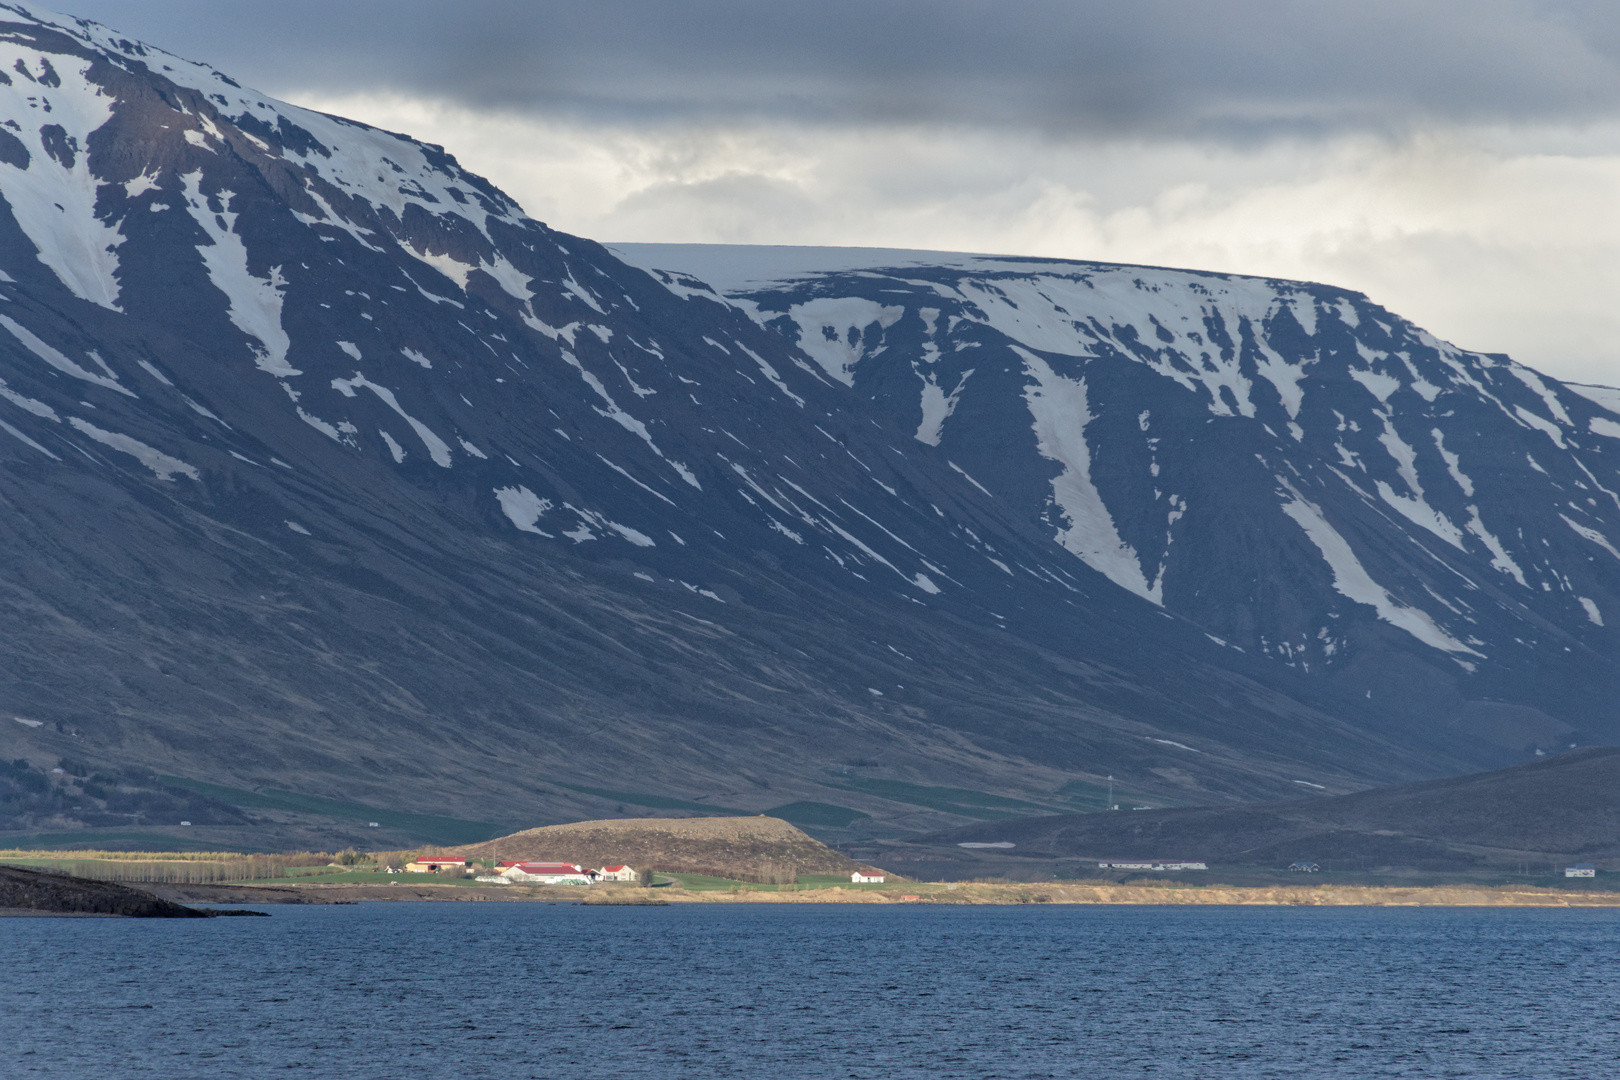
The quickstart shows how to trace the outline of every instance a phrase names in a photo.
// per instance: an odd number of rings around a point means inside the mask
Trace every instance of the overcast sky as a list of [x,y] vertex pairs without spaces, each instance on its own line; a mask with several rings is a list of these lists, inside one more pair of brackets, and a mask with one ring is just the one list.
[[322,0],[82,0],[71,11],[214,66],[269,94],[441,143],[552,226],[598,239],[899,246],[1126,261],[1303,278],[1350,286],[1466,348],[1504,352],[1567,380],[1620,383],[1620,24],[1613,1],[1544,3],[1501,0],[1203,0],[916,2],[909,0],[591,0]]

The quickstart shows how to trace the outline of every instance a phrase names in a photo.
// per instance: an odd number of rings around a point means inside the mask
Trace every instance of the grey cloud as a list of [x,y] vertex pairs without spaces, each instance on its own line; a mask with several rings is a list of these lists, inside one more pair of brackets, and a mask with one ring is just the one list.
[[1610,2],[1531,3],[1526,0],[1234,0],[1230,2],[1049,0],[817,0],[793,4],[747,0],[630,0],[584,4],[551,0],[355,0],[244,5],[205,0],[81,0],[76,13],[225,69],[271,93],[398,90],[484,109],[629,123],[861,123],[1012,128],[1053,135],[1246,138],[1367,131],[1396,134],[1427,125],[1465,123],[1584,123],[1620,112],[1620,35]]

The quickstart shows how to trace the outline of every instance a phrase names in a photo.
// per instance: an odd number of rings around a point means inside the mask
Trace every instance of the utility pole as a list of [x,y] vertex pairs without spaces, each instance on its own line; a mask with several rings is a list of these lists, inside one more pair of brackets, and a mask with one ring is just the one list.
[[1109,784],[1109,790],[1107,804],[1107,808],[1110,810],[1118,809],[1114,802],[1113,792],[1114,778],[1111,774],[1107,777]]

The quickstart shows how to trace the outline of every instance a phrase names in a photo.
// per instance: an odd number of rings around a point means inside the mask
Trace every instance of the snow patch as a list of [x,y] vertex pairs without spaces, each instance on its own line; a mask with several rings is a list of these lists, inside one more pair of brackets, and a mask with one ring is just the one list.
[[0,398],[36,416],[59,423],[60,419],[54,410],[47,404],[25,396],[9,388],[4,379],[0,379]]
[[605,410],[593,406],[593,411],[615,422],[640,438],[657,456],[668,464],[690,485],[701,490],[701,485],[693,473],[683,464],[666,457],[653,440],[645,424],[620,408],[597,376],[585,368],[569,350],[563,349],[560,353],[565,362],[576,369],[586,383],[609,407]]
[[[582,537],[575,532],[566,532],[562,534],[575,539],[577,544],[585,539],[595,539],[594,535],[590,534],[587,526],[593,525],[602,530],[615,532],[634,545],[640,547],[650,547],[655,546],[654,540],[637,530],[614,521],[595,511],[584,510],[566,503],[563,505],[581,518],[580,530],[586,534]],[[688,588],[717,600],[721,599],[712,592],[688,585]]]
[[153,472],[161,480],[172,482],[174,474],[179,473],[199,482],[201,476],[196,468],[126,435],[107,431],[77,417],[70,417],[69,422],[75,429],[106,446],[134,457]]
[[521,318],[530,328],[554,341],[560,338],[564,340],[572,347],[575,343],[575,335],[581,324],[577,322],[572,322],[561,328],[553,327],[538,318],[534,315],[530,306],[526,306],[520,313]]
[[1524,424],[1546,433],[1560,449],[1566,448],[1562,431],[1553,423],[1516,404],[1513,408],[1513,412]]
[[914,438],[929,445],[940,446],[943,423],[954,413],[967,381],[976,369],[967,369],[961,376],[952,392],[947,396],[937,382],[937,373],[932,370],[920,374],[924,383],[920,402],[922,418]]
[[406,457],[406,452],[398,442],[386,431],[379,429],[379,434],[387,445],[391,456],[396,464],[402,464]]
[[156,190],[159,186],[157,182],[158,174],[150,174],[144,170],[140,175],[124,183],[126,198],[133,199],[150,190]]
[[1569,528],[1584,538],[1602,547],[1617,559],[1620,559],[1620,553],[1602,533],[1574,521],[1561,513],[1559,515]]
[[1573,426],[1571,419],[1556,395],[1543,381],[1537,372],[1518,363],[1510,362],[1507,366],[1510,373],[1516,377],[1543,400],[1552,416],[1564,426]]
[[1382,404],[1387,402],[1390,396],[1402,387],[1400,380],[1389,375],[1368,370],[1351,369],[1348,373]]
[[577,282],[570,271],[569,275],[562,283],[569,293],[579,298],[588,306],[600,314],[607,314],[601,306],[596,297]]
[[412,427],[427,449],[432,461],[444,468],[451,468],[451,452],[448,444],[429,428],[406,412],[399,403],[393,391],[368,380],[357,371],[351,379],[332,379],[332,387],[347,397],[354,397],[356,388],[369,389]]
[[550,500],[537,496],[525,486],[520,485],[516,487],[496,488],[494,492],[506,516],[519,530],[550,538],[555,536],[538,528],[536,523],[553,505]]
[[1036,381],[1025,387],[1025,401],[1033,417],[1040,455],[1064,466],[1063,472],[1052,481],[1053,499],[1069,524],[1058,529],[1056,538],[1061,545],[1116,584],[1162,607],[1162,581],[1148,583],[1135,550],[1120,537],[1115,524],[1090,476],[1090,450],[1085,438],[1085,426],[1091,421],[1084,380],[1058,376],[1042,357],[1013,345],[1013,351],[1024,359],[1026,373]]
[[1385,428],[1380,440],[1396,463],[1398,472],[1411,493],[1410,497],[1397,494],[1386,481],[1378,480],[1375,485],[1382,499],[1409,520],[1461,550],[1466,550],[1460,532],[1452,522],[1427,503],[1416,469],[1416,450],[1402,440],[1392,425],[1390,415],[1381,413]]
[[140,359],[136,362],[149,374],[165,386],[173,387],[174,384],[154,365],[145,359]]
[[988,497],[994,497],[986,488],[959,466],[953,462],[947,461],[947,463],[951,469],[961,475]]
[[1283,511],[1301,528],[1320,551],[1333,575],[1335,589],[1350,600],[1373,607],[1382,620],[1406,632],[1425,644],[1448,653],[1483,656],[1452,637],[1439,627],[1426,612],[1399,603],[1366,572],[1347,541],[1329,524],[1319,508],[1306,500],[1298,491],[1279,477],[1279,482],[1290,495],[1282,504]]
[[[0,324],[35,355],[57,370],[72,377],[118,392],[133,398],[139,396],[123,386],[111,375],[99,375],[84,369],[28,330],[6,316],[0,315]],[[103,363],[103,370],[107,370]]]
[[54,460],[61,461],[59,457],[15,427],[4,421],[0,421],[0,428],[27,445]]
[[1585,597],[1575,597],[1585,611],[1590,622],[1600,627],[1604,625],[1600,610],[1594,601]]
[[1513,576],[1521,586],[1529,587],[1522,570],[1507,552],[1501,541],[1486,529],[1477,506],[1469,505],[1470,519],[1466,524],[1466,529],[1483,543],[1492,555],[1492,565],[1495,569]]
[[763,358],[741,343],[734,340],[734,344],[754,361],[768,380],[785,396],[792,400],[802,408],[805,403],[804,399],[790,390],[775,368]]
[[1440,454],[1447,466],[1449,473],[1465,495],[1471,497],[1474,493],[1473,481],[1460,470],[1460,456],[1449,451],[1444,446],[1442,432],[1437,428],[1431,430],[1431,435]]
[[1563,386],[1616,415],[1620,415],[1620,388],[1565,382]]
[[216,196],[222,209],[218,214],[210,210],[201,191],[202,171],[183,175],[187,210],[213,243],[198,246],[213,284],[228,298],[230,322],[258,343],[254,348],[258,368],[279,378],[302,374],[288,364],[286,357],[291,343],[281,323],[284,281],[280,266],[271,268],[268,278],[257,278],[249,271],[248,254],[241,237],[233,231],[237,215],[229,210],[234,193],[222,189]]
[[868,332],[875,323],[883,331],[894,325],[905,314],[905,308],[885,306],[873,301],[855,297],[825,297],[792,306],[788,313],[799,328],[798,344],[827,374],[848,386],[854,386],[854,369],[861,359],[875,351]]
[[[0,192],[22,230],[36,249],[37,257],[76,297],[119,312],[116,249],[124,240],[117,227],[100,220],[95,212],[99,182],[90,169],[89,137],[112,117],[114,98],[86,78],[92,61],[52,52],[60,84],[44,95],[32,79],[8,78],[0,86],[0,114],[29,121],[6,133],[28,151],[26,167],[0,161]],[[35,61],[39,53],[16,40],[0,40],[0,70],[12,72]],[[49,115],[44,124],[56,127],[48,149],[40,112],[29,96],[42,100]]]
[[534,295],[529,286],[532,279],[517,268],[497,251],[493,263],[486,263],[480,260],[478,268],[495,280],[506,293],[521,302],[527,302]]

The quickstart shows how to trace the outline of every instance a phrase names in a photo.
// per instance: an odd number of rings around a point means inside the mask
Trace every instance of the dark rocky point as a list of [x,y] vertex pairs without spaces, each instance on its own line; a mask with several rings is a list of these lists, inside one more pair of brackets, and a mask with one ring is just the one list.
[[0,914],[65,915],[87,915],[150,918],[205,918],[223,916],[252,916],[266,913],[234,909],[197,909],[162,899],[142,890],[117,883],[79,878],[51,871],[0,865]]

